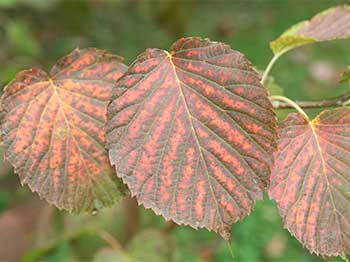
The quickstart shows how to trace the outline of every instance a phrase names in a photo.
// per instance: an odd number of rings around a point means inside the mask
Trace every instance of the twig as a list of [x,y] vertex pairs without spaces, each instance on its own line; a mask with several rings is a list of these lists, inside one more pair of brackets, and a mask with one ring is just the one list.
[[273,102],[282,102],[288,105],[290,107],[288,108],[293,108],[297,110],[300,113],[304,115],[306,119],[309,119],[307,115],[304,111],[297,103],[290,99],[286,97],[282,96],[271,96],[270,99]]
[[[317,101],[294,101],[295,104],[304,109],[311,108],[333,107],[342,106],[346,106],[350,104],[350,92],[346,92],[346,93],[340,96],[328,99],[321,100]],[[277,109],[286,109],[295,108],[295,106],[291,105],[290,102],[279,100],[281,99],[276,99],[275,100],[276,96],[271,96],[270,99],[274,108]]]

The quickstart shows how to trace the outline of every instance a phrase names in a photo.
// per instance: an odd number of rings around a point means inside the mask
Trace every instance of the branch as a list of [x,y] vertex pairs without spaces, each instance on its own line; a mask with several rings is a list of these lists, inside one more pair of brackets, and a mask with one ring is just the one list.
[[[340,96],[328,99],[321,100],[317,101],[295,101],[295,105],[296,104],[301,108],[305,109],[310,108],[333,107],[341,106],[345,106],[350,104],[350,92],[346,92],[346,93]],[[289,109],[294,108],[291,104],[285,101],[281,101],[276,99],[272,96],[271,95],[270,99],[274,108],[277,109]]]
[[305,116],[305,118],[309,120],[308,116],[298,104],[292,100],[286,97],[282,96],[271,96],[270,99],[273,103],[274,102],[284,103],[292,108],[296,109],[297,111]]

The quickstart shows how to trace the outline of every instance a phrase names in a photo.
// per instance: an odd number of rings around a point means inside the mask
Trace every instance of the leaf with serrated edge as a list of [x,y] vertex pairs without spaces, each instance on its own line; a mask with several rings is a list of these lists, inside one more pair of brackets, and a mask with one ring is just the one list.
[[350,118],[350,109],[346,108],[324,111],[310,122],[302,114],[296,113],[291,114],[280,124],[279,133],[278,150],[275,157],[275,162],[271,177],[271,185],[269,191],[270,197],[276,201],[286,228],[311,252],[325,256],[350,254]]
[[267,186],[275,141],[275,116],[266,90],[260,83],[260,76],[253,70],[249,61],[240,53],[231,49],[228,45],[199,38],[182,38],[173,45],[170,53],[157,49],[149,49],[136,60],[125,75],[118,81],[117,88],[127,90],[108,105],[107,142],[111,163],[115,166],[117,173],[128,186],[132,194],[146,207],[179,224],[186,224],[195,228],[204,227],[217,232],[226,239],[230,238],[230,225],[249,214],[257,199],[261,199],[263,191]]
[[320,42],[338,39],[345,39],[350,37],[350,6],[340,6],[331,8],[316,15],[309,21],[301,22],[293,26],[285,32],[278,38],[270,43],[271,48],[275,54],[281,54],[287,51],[303,45],[315,42]]
[[104,51],[96,49],[77,49],[63,58],[54,66],[49,74],[39,69],[25,70],[16,75],[16,79],[5,87],[1,102],[2,111],[1,116],[1,130],[3,142],[7,147],[5,157],[14,167],[20,178],[22,184],[28,184],[32,191],[38,192],[39,196],[58,207],[74,212],[87,211],[104,206],[109,206],[122,196],[124,188],[110,166],[105,146],[105,128],[107,105],[112,95],[112,89],[116,82],[127,69],[120,57],[111,55]]

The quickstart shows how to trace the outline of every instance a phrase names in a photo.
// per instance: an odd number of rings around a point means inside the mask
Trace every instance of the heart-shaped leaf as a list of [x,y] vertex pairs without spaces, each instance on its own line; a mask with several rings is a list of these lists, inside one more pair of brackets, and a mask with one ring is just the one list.
[[32,191],[38,192],[41,197],[61,208],[75,212],[91,210],[105,205],[109,206],[122,195],[123,188],[111,169],[105,148],[105,131],[104,126],[106,121],[107,105],[112,95],[112,89],[116,81],[127,69],[119,57],[111,55],[102,50],[92,49],[76,50],[62,59],[54,66],[49,74],[39,69],[32,69],[21,72],[17,75],[16,79],[5,87],[1,102],[2,111],[1,118],[1,131],[4,144],[8,147],[5,156],[14,167],[20,178],[22,184],[28,184]]
[[274,167],[272,172],[269,193],[270,197],[276,201],[286,227],[302,244],[312,252],[325,256],[350,254],[350,108],[341,108],[336,110],[324,111],[311,122],[301,114],[292,113],[280,124],[279,133],[278,150],[276,154]]
[[327,10],[315,16],[309,21],[301,22],[293,26],[282,34],[280,37],[270,43],[271,48],[276,55],[284,53],[290,50],[303,45],[315,42],[320,42],[338,39],[345,39],[350,37],[350,6],[339,6]]
[[261,199],[263,190],[267,187],[275,141],[275,116],[266,90],[260,83],[260,77],[253,69],[250,62],[240,53],[231,49],[228,45],[199,38],[183,38],[174,44],[170,53],[157,49],[149,49],[137,59],[117,84],[117,90],[126,90],[121,95],[113,99],[108,109],[107,141],[111,163],[115,165],[117,173],[128,186],[132,194],[146,207],[179,224],[188,224],[195,228],[204,227],[217,232],[226,239],[230,238],[230,225],[249,214],[257,199]]

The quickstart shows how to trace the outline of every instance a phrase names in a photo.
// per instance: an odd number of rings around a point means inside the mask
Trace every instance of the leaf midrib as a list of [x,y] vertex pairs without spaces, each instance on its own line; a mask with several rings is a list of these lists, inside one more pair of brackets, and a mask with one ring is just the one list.
[[[69,120],[67,119],[65,111],[64,106],[66,103],[63,101],[62,100],[57,90],[58,87],[54,84],[53,80],[51,78],[49,79],[50,85],[53,89],[54,93],[52,94],[55,95],[58,101],[59,105],[60,109],[61,108],[65,123],[68,129],[68,131],[78,150],[81,162],[83,165],[86,171],[89,175],[90,180],[89,178],[88,180],[90,183],[90,190],[92,190],[92,186],[93,176],[89,169],[83,156],[82,153],[84,151],[80,146],[74,135],[72,134],[71,129],[71,125]],[[67,177],[67,168],[65,168],[65,173]],[[66,147],[66,155],[67,153],[68,149]],[[67,157],[65,161],[68,159]]]
[[322,165],[322,173],[326,182],[327,186],[327,190],[329,193],[330,198],[332,206],[333,206],[333,213],[335,213],[336,222],[337,222],[338,231],[341,232],[341,230],[339,218],[337,214],[340,214],[336,207],[333,196],[331,188],[332,186],[329,181],[328,179],[327,172],[326,163],[323,154],[324,154],[320,144],[316,130],[316,127],[318,119],[316,117],[314,120],[310,121],[308,119],[308,123],[310,127],[316,143],[319,154],[321,159]]
[[181,82],[177,74],[176,67],[172,60],[172,56],[169,52],[165,51],[166,54],[170,64],[173,69],[173,71],[179,91],[180,95],[182,98],[188,117],[190,120],[190,126],[192,130],[193,136],[195,139],[200,156],[200,158],[205,167],[205,172],[206,170],[208,184],[210,188],[211,194],[216,204],[216,211],[220,218],[221,226],[224,231],[225,227],[222,216],[219,209],[219,204],[215,196],[214,190],[210,181],[209,171],[208,171],[206,162],[201,148],[202,148],[199,142],[195,129],[193,125],[193,121],[192,116],[188,107],[186,99],[184,95],[182,87]]

